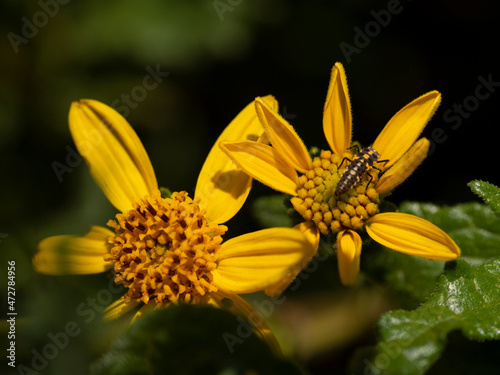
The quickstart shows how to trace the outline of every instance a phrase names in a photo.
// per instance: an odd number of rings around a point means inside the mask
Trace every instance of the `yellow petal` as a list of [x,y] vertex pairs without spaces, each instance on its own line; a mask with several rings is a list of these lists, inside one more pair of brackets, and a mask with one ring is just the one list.
[[226,309],[243,320],[239,323],[246,325],[248,324],[261,339],[268,344],[271,349],[276,356],[281,357],[282,354],[280,346],[274,335],[264,319],[251,305],[238,295],[219,290],[217,293],[211,293],[211,298],[208,303],[216,308]]
[[120,298],[104,309],[103,314],[104,314],[103,321],[110,321],[116,319],[121,316],[125,314],[139,305],[139,302],[133,301],[126,302],[124,298]]
[[376,189],[379,194],[383,194],[393,190],[396,187],[408,178],[413,172],[422,162],[426,157],[431,143],[426,138],[422,138],[416,142],[405,155],[398,160],[388,171],[383,174],[378,183]]
[[454,241],[442,230],[428,221],[412,215],[403,213],[382,213],[376,215],[368,220],[366,224],[366,230],[370,237],[381,244],[391,249],[408,254],[426,258],[430,260],[452,260],[457,258],[461,253],[460,249]]
[[103,256],[109,253],[108,237],[114,234],[105,228],[94,226],[89,233],[82,237],[63,235],[50,237],[43,240],[39,243],[37,252],[33,258],[33,266],[35,270],[40,273],[52,275],[87,274],[101,273],[112,268],[113,263],[104,261]]
[[265,289],[279,282],[296,267],[304,267],[308,257],[314,252],[312,245],[301,231],[290,228],[270,228],[247,234],[231,239],[221,245],[218,260],[218,267],[212,272],[214,285],[228,292],[240,294],[250,293]]
[[397,162],[401,156],[403,156],[415,142],[441,102],[441,94],[436,91],[432,91],[414,100],[403,108],[392,117],[375,141],[372,147],[381,155],[381,159],[388,159],[389,161],[386,165],[387,168]]
[[348,91],[347,81],[345,71],[341,63],[336,63],[332,69],[330,83],[324,108],[323,121],[323,127],[325,136],[333,152],[340,155],[351,145],[352,126],[351,107]]
[[69,121],[70,129],[77,148],[89,166],[92,175],[110,201],[118,210],[125,212],[132,208],[132,202],[151,194],[158,189],[156,178],[148,156],[139,138],[125,119],[117,112],[109,106],[94,100],[82,100],[78,102],[73,102],[69,114]]
[[229,156],[236,165],[250,176],[267,185],[276,190],[292,195],[297,195],[298,175],[294,168],[285,160],[277,149],[261,143],[253,142],[225,142],[220,144],[221,149]]
[[320,233],[316,225],[311,221],[306,221],[308,222],[303,222],[293,227],[293,228],[298,230],[305,234],[307,239],[311,245],[311,249],[314,251],[308,257],[303,264],[298,265],[291,270],[285,277],[276,284],[272,285],[265,289],[265,294],[268,296],[273,297],[278,295],[282,293],[293,281],[302,270],[302,269],[306,267],[309,262],[315,255],[319,245],[320,237]]
[[305,235],[307,240],[310,244],[313,252],[310,256],[314,256],[319,246],[320,238],[320,233],[317,226],[315,225],[313,221],[305,221],[294,226],[293,228],[298,230]]
[[273,147],[276,148],[287,162],[299,171],[304,173],[308,170],[312,169],[312,161],[307,149],[302,141],[291,125],[261,99],[256,97],[256,111],[261,123],[265,130]]
[[346,286],[351,286],[355,283],[359,273],[362,242],[360,237],[355,231],[347,230],[339,233],[337,237],[336,248],[337,248],[338,266],[339,273],[342,284]]
[[[206,218],[211,222],[220,224],[226,222],[237,213],[245,201],[251,188],[252,178],[237,168],[231,160],[219,147],[219,143],[226,141],[257,141],[264,132],[255,112],[255,104],[253,101],[243,109],[224,130],[215,143],[206,159],[198,178],[194,197],[201,198],[200,207],[207,209]],[[279,105],[273,96],[267,96],[261,99],[276,111]]]

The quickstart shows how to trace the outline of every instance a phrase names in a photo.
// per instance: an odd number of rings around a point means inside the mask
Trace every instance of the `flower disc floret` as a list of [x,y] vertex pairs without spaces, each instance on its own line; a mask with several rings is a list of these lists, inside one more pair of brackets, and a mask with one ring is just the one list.
[[291,199],[292,206],[308,221],[312,220],[323,235],[334,234],[346,229],[358,230],[363,228],[365,222],[378,212],[379,196],[374,187],[378,179],[378,172],[371,170],[372,179],[367,186],[370,177],[366,174],[352,187],[345,194],[335,195],[336,186],[349,163],[344,157],[352,160],[354,156],[351,152],[347,151],[341,155],[335,154],[330,151],[322,150],[319,157],[314,158],[312,164],[313,168],[299,177],[297,195]]
[[217,287],[212,283],[213,277],[211,271],[217,267],[217,255],[222,239],[222,235],[228,230],[226,226],[208,223],[199,205],[199,199],[191,200],[186,192],[174,192],[170,198],[162,198],[158,190],[152,197],[145,197],[139,202],[134,204],[132,210],[116,215],[116,220],[110,220],[107,225],[115,229],[115,235],[108,238],[112,246],[109,254],[105,256],[105,260],[114,262],[115,282],[128,288],[125,298],[126,301],[148,302],[153,299],[158,305],[166,305],[179,302],[189,303],[201,301],[208,292],[217,292]]

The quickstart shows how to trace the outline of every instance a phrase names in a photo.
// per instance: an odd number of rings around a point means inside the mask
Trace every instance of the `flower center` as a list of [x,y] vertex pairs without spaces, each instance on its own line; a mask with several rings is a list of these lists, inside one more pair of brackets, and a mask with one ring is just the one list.
[[211,283],[213,278],[211,273],[217,266],[217,254],[227,227],[214,224],[208,224],[203,212],[199,206],[199,199],[192,201],[186,192],[174,192],[170,198],[162,198],[158,190],[152,197],[145,197],[139,203],[135,203],[132,210],[116,215],[116,220],[110,220],[107,225],[115,229],[115,235],[108,238],[112,246],[109,254],[105,256],[105,261],[114,261],[115,282],[129,288],[124,299],[147,303],[152,299],[159,305],[181,302],[200,302],[207,292],[217,292],[217,287]]
[[[305,220],[314,222],[322,234],[326,235],[333,234],[345,229],[352,229],[357,230],[362,228],[365,221],[378,212],[379,196],[374,187],[378,180],[378,171],[370,169],[352,186],[344,194],[336,195],[335,190],[342,175],[350,164],[349,160],[342,160],[346,157],[352,160],[354,156],[351,152],[347,151],[341,155],[334,154],[330,151],[322,150],[319,157],[315,157],[313,161],[313,168],[299,177],[297,195],[290,200],[297,212],[301,214]],[[370,182],[370,176],[366,173],[370,173],[372,177]]]

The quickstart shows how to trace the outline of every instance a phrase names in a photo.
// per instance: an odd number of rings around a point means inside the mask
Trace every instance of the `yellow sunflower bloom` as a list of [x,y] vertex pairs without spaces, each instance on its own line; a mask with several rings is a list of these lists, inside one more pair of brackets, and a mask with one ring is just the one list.
[[[400,213],[379,213],[380,195],[389,192],[405,180],[426,157],[430,143],[426,138],[417,139],[441,102],[441,93],[432,91],[412,101],[392,117],[370,148],[362,152],[366,159],[351,153],[352,118],[345,69],[337,62],[332,70],[330,83],[324,109],[323,130],[331,150],[323,150],[313,159],[292,126],[261,98],[256,98],[256,111],[272,146],[249,141],[223,142],[219,145],[233,161],[250,176],[278,191],[291,195],[291,204],[309,225],[306,230],[311,238],[322,235],[337,235],[336,245],[340,278],[344,285],[354,285],[358,275],[362,241],[357,231],[364,229],[372,239],[394,250],[432,260],[452,260],[460,256],[460,249],[448,235],[430,222],[411,215]],[[346,169],[349,173],[342,184],[345,189],[336,189]],[[375,167],[377,159],[384,170],[380,177]],[[353,161],[353,167],[348,170],[349,161]],[[367,169],[355,167],[360,164]]]
[[[183,303],[207,304],[225,308],[246,318],[256,311],[238,295],[267,289],[280,282],[316,251],[301,230],[289,228],[272,228],[246,234],[223,242],[222,236],[228,228],[221,224],[233,217],[241,207],[249,194],[252,179],[237,168],[218,146],[211,149],[199,176],[193,200],[185,191],[172,193],[167,199],[161,196],[150,160],[139,138],[125,119],[109,106],[93,100],[82,100],[72,104],[69,115],[70,130],[79,151],[89,166],[92,175],[110,201],[121,213],[107,223],[111,229],[95,226],[83,237],[63,235],[47,238],[41,241],[33,260],[34,269],[41,273],[53,275],[100,273],[114,268],[114,281],[128,289],[124,296],[105,309],[105,320],[114,319],[142,304],[134,319],[152,307],[167,307],[172,304]],[[244,139],[258,140],[263,132],[252,101],[228,126],[216,142]],[[258,323],[248,319],[257,333],[275,349],[280,350],[276,340],[263,320]],[[272,96],[259,99],[274,110],[278,104]]]

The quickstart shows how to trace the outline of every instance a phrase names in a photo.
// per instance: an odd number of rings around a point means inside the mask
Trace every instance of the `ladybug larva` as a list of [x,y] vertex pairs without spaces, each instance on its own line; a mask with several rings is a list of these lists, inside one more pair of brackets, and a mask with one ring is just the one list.
[[376,169],[381,172],[380,168],[373,165],[376,163],[385,163],[389,160],[379,160],[380,155],[376,150],[371,147],[365,147],[353,157],[353,161],[346,157],[345,156],[338,168],[340,169],[345,160],[349,160],[350,164],[346,168],[339,181],[336,187],[335,195],[340,195],[346,192],[351,188],[366,174],[371,177],[370,178],[366,186],[372,181],[373,177],[368,171],[372,168]]

